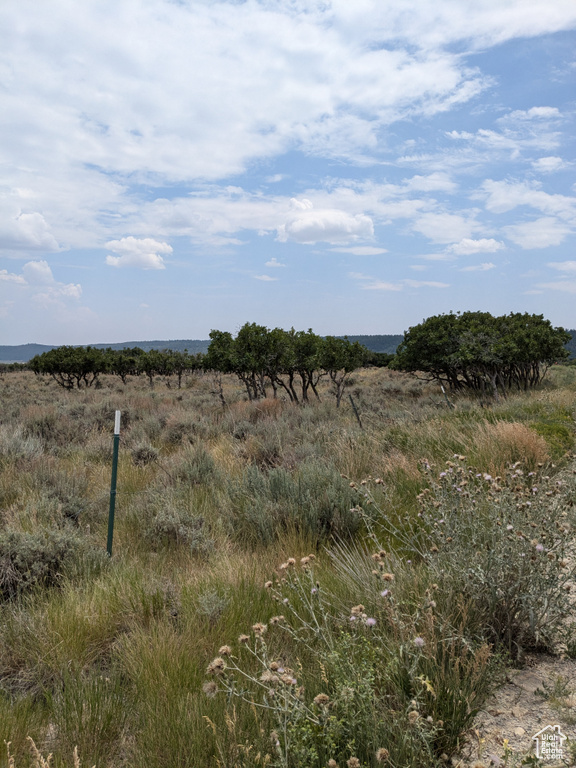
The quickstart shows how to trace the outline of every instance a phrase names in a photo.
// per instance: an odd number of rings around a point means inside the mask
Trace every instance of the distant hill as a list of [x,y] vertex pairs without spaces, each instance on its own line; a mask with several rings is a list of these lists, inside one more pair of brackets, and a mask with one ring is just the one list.
[[[153,349],[171,349],[177,351],[187,350],[190,354],[205,353],[211,340],[154,340],[152,341],[131,341],[113,344],[102,343],[92,344],[91,346],[104,349],[108,348],[117,349],[139,347],[145,351]],[[30,344],[10,346],[0,346],[0,363],[27,362],[34,356],[53,349],[56,345],[43,345],[30,343]],[[350,335],[346,337],[352,342],[358,342],[374,352],[395,353],[397,347],[403,339],[403,335]],[[568,330],[572,337],[566,346],[570,353],[572,358],[576,358],[576,330]]]
[[398,345],[403,341],[404,335],[350,335],[345,338],[352,342],[358,342],[371,351],[380,353],[395,354]]
[[[103,349],[109,348],[117,350],[125,348],[139,347],[145,351],[153,349],[171,349],[177,351],[187,350],[190,354],[205,353],[211,340],[154,340],[152,341],[131,341],[119,343],[99,343],[91,344],[92,347]],[[57,345],[24,344],[26,345],[0,346],[0,362],[27,362],[36,355],[41,354],[55,348]]]

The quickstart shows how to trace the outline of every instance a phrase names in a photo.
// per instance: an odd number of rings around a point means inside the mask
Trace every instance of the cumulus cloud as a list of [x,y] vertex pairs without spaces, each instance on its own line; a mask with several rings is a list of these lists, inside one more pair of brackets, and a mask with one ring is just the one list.
[[79,299],[82,293],[81,284],[66,284],[56,280],[48,263],[42,259],[24,263],[21,275],[10,273],[6,270],[0,270],[0,281],[24,287],[30,289],[34,298],[42,300],[53,301],[66,298]]
[[571,228],[567,226],[556,218],[552,217],[542,217],[532,221],[506,226],[504,230],[508,238],[524,249],[537,249],[544,248],[561,244],[571,232]]
[[456,241],[461,241],[469,237],[472,232],[478,228],[478,226],[473,217],[447,213],[434,213],[425,213],[418,217],[414,223],[413,228],[434,242],[441,243],[448,243]]
[[566,163],[561,157],[555,156],[550,156],[546,157],[541,157],[531,163],[535,171],[542,173],[553,173],[566,167]]
[[292,241],[307,244],[313,244],[317,242],[342,243],[373,237],[374,231],[373,222],[371,218],[363,214],[352,215],[343,210],[331,209],[315,209],[311,201],[306,199],[298,200],[293,198],[290,203],[295,213],[289,217],[286,222],[278,227],[278,238],[280,242]]
[[541,107],[533,107],[527,110],[517,110],[513,111],[506,116],[500,119],[500,121],[517,120],[546,120],[557,119],[561,117],[561,114],[558,108],[554,107],[543,106]]
[[3,269],[0,272],[0,280],[7,283],[9,282],[25,286],[26,282],[23,276],[12,273],[9,273],[7,270]]
[[497,213],[504,213],[520,206],[527,206],[535,209],[545,214],[557,216],[576,225],[576,198],[558,194],[550,194],[541,190],[538,184],[520,183],[512,183],[504,181],[494,181],[490,179],[484,182],[482,186],[482,193],[485,197],[485,205],[489,211]]
[[54,252],[59,250],[58,243],[43,215],[38,212],[25,213],[15,207],[15,201],[5,199],[0,202],[0,249],[8,252],[21,251],[27,252],[34,251]]
[[162,270],[166,268],[162,254],[171,254],[173,249],[169,244],[149,238],[138,239],[132,236],[110,241],[105,246],[119,256],[106,255],[106,264],[116,267],[130,267],[148,270]]
[[457,255],[470,255],[484,252],[488,253],[495,252],[504,248],[505,247],[503,243],[494,239],[487,239],[483,238],[476,240],[468,238],[464,238],[458,243],[454,244],[447,249],[450,253]]
[[255,275],[254,278],[255,279],[266,282],[276,281],[279,279],[268,275],[263,274],[265,275]]
[[279,262],[276,257],[272,257],[270,260],[265,263],[265,266],[271,268],[281,268],[287,266],[284,264]]
[[483,263],[479,265],[476,265],[464,267],[459,271],[465,272],[469,272],[488,271],[494,269],[496,265],[491,262]]
[[447,173],[439,172],[435,172],[426,176],[415,175],[410,179],[406,180],[405,185],[408,190],[421,191],[440,191],[449,193],[453,193],[457,188],[457,184],[451,179]]

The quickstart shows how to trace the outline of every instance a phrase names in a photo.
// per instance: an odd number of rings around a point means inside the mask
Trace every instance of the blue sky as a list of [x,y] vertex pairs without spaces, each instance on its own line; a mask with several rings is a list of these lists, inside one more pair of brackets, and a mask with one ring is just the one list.
[[572,0],[82,0],[3,0],[0,15],[0,343],[80,344],[152,339],[206,338],[212,328],[235,332],[245,321],[336,334],[400,333],[431,315],[454,310],[542,313],[556,325],[576,327],[576,183],[576,3]]

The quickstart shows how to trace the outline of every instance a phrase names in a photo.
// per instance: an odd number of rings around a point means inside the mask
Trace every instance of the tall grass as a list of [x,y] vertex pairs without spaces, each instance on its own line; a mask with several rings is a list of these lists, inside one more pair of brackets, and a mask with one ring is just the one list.
[[[497,677],[501,653],[554,642],[558,632],[543,632],[521,613],[512,642],[492,619],[507,615],[487,579],[462,583],[444,563],[476,562],[478,574],[489,572],[490,562],[472,557],[480,547],[478,521],[493,509],[508,509],[514,527],[533,530],[565,577],[554,538],[558,522],[569,542],[573,494],[566,453],[573,449],[574,375],[560,371],[561,385],[512,396],[491,408],[463,398],[451,410],[433,386],[383,369],[357,374],[352,391],[362,413],[362,431],[345,399],[338,411],[325,390],[320,401],[301,407],[277,400],[248,403],[234,379],[225,380],[227,408],[223,409],[207,377],[196,376],[180,392],[134,380],[125,387],[104,376],[101,389],[63,393],[54,383],[19,372],[0,380],[4,408],[0,420],[0,541],[12,542],[10,565],[14,588],[0,600],[0,740],[10,741],[16,766],[41,765],[39,756],[51,754],[54,767],[72,764],[76,746],[85,766],[222,766],[325,765],[333,758],[342,766],[353,757],[370,767],[386,749],[397,767],[431,766],[454,749]],[[263,646],[250,627],[267,623],[266,654],[294,670],[302,698],[285,698],[283,737],[273,709],[262,710],[246,693],[242,700],[204,694],[207,666],[220,647],[231,646],[237,675],[261,673]],[[465,519],[454,489],[438,478],[455,454],[465,456],[479,490],[476,515]],[[114,556],[105,558],[113,421],[116,408],[123,412]],[[427,542],[439,550],[435,558],[407,553],[406,537],[434,536],[434,514],[450,519],[455,532]],[[526,571],[517,582],[535,604],[552,594],[553,577],[546,571],[538,583]],[[275,571],[280,562],[314,555],[313,567]],[[313,632],[317,580],[329,607],[316,617],[323,632]],[[374,561],[370,530],[390,556]],[[486,484],[484,474],[506,478],[501,492]],[[508,577],[507,607],[521,594]],[[67,542],[59,560],[51,544],[60,540]],[[327,709],[313,700],[323,693],[333,702]],[[532,495],[532,472],[540,474],[538,494]],[[237,638],[248,633],[255,656]],[[460,540],[460,551],[446,547],[447,537]],[[282,613],[287,621],[283,627],[267,622]],[[546,629],[559,629],[560,608]],[[528,501],[542,519],[527,518]],[[263,586],[276,571],[273,591]],[[26,737],[32,736],[40,752],[31,750]],[[365,606],[351,623],[352,607]],[[8,766],[7,753],[0,753],[0,767]]]

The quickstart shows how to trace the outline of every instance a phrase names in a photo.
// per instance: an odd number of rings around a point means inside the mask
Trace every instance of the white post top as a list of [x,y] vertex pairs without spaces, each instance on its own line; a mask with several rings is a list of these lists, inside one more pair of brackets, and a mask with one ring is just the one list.
[[115,415],[114,435],[119,435],[120,433],[120,425],[121,411],[116,409],[115,414]]

